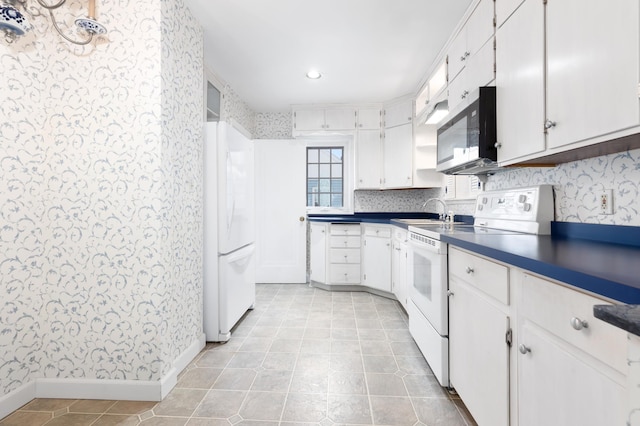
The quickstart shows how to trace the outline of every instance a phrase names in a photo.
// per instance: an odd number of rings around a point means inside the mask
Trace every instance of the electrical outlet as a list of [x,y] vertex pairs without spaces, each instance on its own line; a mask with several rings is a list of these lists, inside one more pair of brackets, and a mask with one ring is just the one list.
[[613,214],[613,192],[610,188],[606,190],[602,190],[598,195],[599,206],[600,214],[608,215]]

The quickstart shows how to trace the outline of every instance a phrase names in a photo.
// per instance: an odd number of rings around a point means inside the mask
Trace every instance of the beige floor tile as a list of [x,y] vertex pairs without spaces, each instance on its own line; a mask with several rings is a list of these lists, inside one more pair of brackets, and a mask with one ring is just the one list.
[[360,354],[361,352],[360,344],[358,340],[331,340],[331,354]]
[[206,389],[210,389],[222,371],[222,369],[210,368],[195,368],[182,375],[176,386],[178,388]]
[[184,416],[189,417],[207,393],[207,391],[203,389],[184,389],[176,388],[170,392],[168,396],[161,402],[157,404],[153,411],[155,415],[164,416]]
[[391,347],[388,342],[384,341],[384,342],[372,340],[363,340],[365,341],[360,341],[361,351],[364,355],[390,356],[393,356],[393,351],[392,353]]
[[390,374],[395,373],[398,369],[394,356],[380,356],[364,355],[363,358],[365,372],[370,373],[386,373]]
[[440,398],[411,398],[419,419],[422,422],[429,425],[440,426],[466,426],[466,423],[456,407],[454,402],[448,399]]
[[330,338],[331,334],[331,328],[313,328],[307,327],[304,332],[303,339],[326,339]]
[[302,338],[296,339],[287,339],[275,338],[268,352],[299,353],[302,341]]
[[61,399],[41,398],[37,398],[27,404],[21,408],[22,410],[35,411],[49,411],[53,412],[65,408],[67,408],[78,400],[72,399]]
[[98,419],[102,415],[98,414],[88,414],[72,413],[68,413],[61,416],[55,418],[50,421],[45,425],[50,426],[89,426]]
[[212,388],[215,389],[238,390],[249,390],[256,376],[256,372],[252,369],[241,369],[224,369],[214,384]]
[[69,412],[74,413],[105,413],[110,407],[114,405],[117,401],[113,400],[79,400],[72,404],[69,408]]
[[138,415],[103,414],[96,422],[90,426],[134,426],[138,425],[140,421]]
[[400,371],[408,374],[427,375],[434,375],[425,359],[421,356],[414,357],[400,356],[396,356],[395,358]]
[[399,377],[393,374],[388,374],[368,373],[366,377],[369,395],[392,396],[407,396],[407,391],[404,383],[401,377]]
[[289,390],[292,392],[317,393],[327,393],[328,389],[329,373],[328,371],[318,370],[296,370],[294,373]]
[[246,396],[247,392],[242,391],[210,390],[192,415],[195,417],[229,418],[237,414]]
[[140,422],[140,426],[184,426],[189,421],[189,417],[163,417],[155,416]]
[[262,364],[266,354],[263,352],[237,352],[229,362],[225,368],[254,368],[258,367]]
[[413,407],[409,398],[405,397],[370,396],[371,405],[374,424],[395,425],[411,425],[415,423],[417,419]]
[[294,353],[267,353],[263,361],[262,366],[264,369],[285,370],[294,370],[296,362],[298,355]]
[[285,370],[264,370],[259,372],[258,373],[250,390],[257,391],[286,392],[288,391],[293,372]]
[[[229,426],[230,423],[225,419],[215,419],[195,418],[191,417],[185,426]],[[274,424],[277,425],[277,422]]]
[[449,395],[445,388],[441,387],[434,375],[407,375],[402,378],[410,396],[415,397],[432,397],[448,398]]
[[52,419],[53,415],[49,412],[39,412],[17,411],[1,420],[0,423],[1,426],[42,426],[47,422]]
[[287,394],[283,392],[264,392],[250,391],[245,400],[239,412],[240,416],[244,419],[253,420],[266,420],[275,421],[280,420]]
[[372,424],[372,419],[369,401],[366,396],[354,395],[328,395],[328,418],[336,423],[343,424]]
[[198,361],[197,364],[198,367],[219,368],[224,368],[233,357],[236,354],[233,352],[228,352],[212,350],[208,350]]
[[272,342],[272,338],[254,337],[247,337],[241,346],[240,345],[239,351],[244,352],[267,352]]
[[330,367],[332,371],[355,372],[363,372],[364,370],[362,359],[362,356],[358,354],[332,354],[330,361]]
[[288,393],[282,417],[282,421],[297,422],[321,422],[327,415],[327,394]]
[[365,381],[365,377],[363,373],[339,372],[332,372],[329,377],[329,381],[328,392],[331,394],[341,394],[362,395],[366,395],[367,391],[367,387]]
[[306,339],[302,340],[302,344],[300,350],[301,353],[325,354],[329,354],[331,350],[331,342],[328,338],[326,339]]
[[152,409],[158,402],[134,401],[119,401],[106,411],[107,413],[114,414],[141,414]]

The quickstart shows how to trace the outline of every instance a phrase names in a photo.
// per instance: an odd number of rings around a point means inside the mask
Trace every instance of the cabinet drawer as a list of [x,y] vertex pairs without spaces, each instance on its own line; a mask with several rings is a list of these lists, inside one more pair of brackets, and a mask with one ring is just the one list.
[[360,224],[332,224],[330,228],[330,235],[360,235]]
[[331,264],[330,269],[330,283],[335,284],[358,284],[360,281],[360,264]]
[[391,230],[392,229],[388,228],[364,227],[364,235],[368,236],[372,236],[385,237],[390,238],[391,236]]
[[473,286],[502,303],[508,305],[509,299],[508,267],[450,247],[449,256],[449,274],[456,276],[465,282]]
[[345,263],[358,264],[360,263],[360,257],[361,252],[359,248],[354,249],[331,249],[329,255],[330,259],[330,263],[335,264]]
[[406,242],[408,239],[408,231],[405,229],[398,227],[394,227],[393,230],[393,238],[398,241],[401,242]]
[[359,248],[361,245],[361,240],[360,236],[336,236],[332,235],[330,238],[330,248]]
[[[597,304],[608,304],[603,300],[528,274],[523,274],[521,296],[520,314],[555,335],[626,375],[627,367],[626,359],[627,345],[626,332],[598,319],[593,316],[593,306]],[[585,321],[585,325],[580,324],[579,321]]]

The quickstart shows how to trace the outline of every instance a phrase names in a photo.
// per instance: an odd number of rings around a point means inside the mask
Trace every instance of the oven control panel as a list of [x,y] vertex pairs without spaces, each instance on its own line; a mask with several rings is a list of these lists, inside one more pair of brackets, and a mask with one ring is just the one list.
[[550,233],[550,223],[554,218],[554,204],[553,189],[551,185],[540,185],[540,186],[493,191],[489,191],[479,195],[477,199],[474,217],[475,221],[474,225],[525,232],[538,233]]

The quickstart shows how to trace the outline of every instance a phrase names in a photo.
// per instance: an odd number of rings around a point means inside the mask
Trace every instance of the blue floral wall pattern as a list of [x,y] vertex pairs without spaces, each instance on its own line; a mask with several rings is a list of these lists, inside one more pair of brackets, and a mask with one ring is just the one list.
[[[202,139],[203,97],[202,30],[180,0],[119,1],[102,3],[99,8],[100,21],[110,30],[107,41],[83,48],[69,47],[61,41],[45,18],[35,19],[35,32],[11,45],[0,43],[0,227],[0,398],[37,378],[78,378],[158,381],[171,367],[172,361],[201,335],[202,251]],[[71,1],[72,15],[87,5],[83,2]]]

